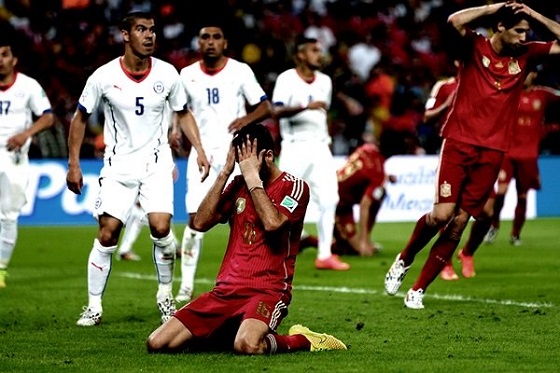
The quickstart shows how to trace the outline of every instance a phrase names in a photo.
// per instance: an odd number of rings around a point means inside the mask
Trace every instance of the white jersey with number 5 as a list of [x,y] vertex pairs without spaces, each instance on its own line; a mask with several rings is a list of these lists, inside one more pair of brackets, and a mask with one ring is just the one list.
[[165,112],[167,102],[173,111],[180,111],[186,107],[187,101],[185,93],[180,81],[178,73],[174,66],[164,61],[152,57],[150,71],[142,80],[138,81],[131,77],[129,72],[125,70],[119,57],[98,68],[89,78],[79,100],[80,109],[90,114],[103,101],[105,118],[104,131],[105,151],[104,160],[109,163],[123,160],[130,164],[134,159],[143,160],[154,155],[156,159],[161,149],[169,150],[168,137],[169,119]]
[[196,119],[199,127],[202,143],[206,151],[212,153],[212,149],[220,149],[227,152],[232,138],[227,127],[236,119],[246,115],[246,102],[251,106],[255,105],[266,99],[266,95],[251,69],[247,64],[228,57],[226,64],[221,70],[214,72],[207,71],[202,64],[198,61],[182,69],[180,75],[188,97],[188,101]]

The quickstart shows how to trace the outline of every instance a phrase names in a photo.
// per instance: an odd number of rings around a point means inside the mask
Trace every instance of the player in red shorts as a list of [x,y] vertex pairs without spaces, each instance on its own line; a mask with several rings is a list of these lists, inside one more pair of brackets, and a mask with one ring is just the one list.
[[521,245],[520,234],[525,221],[527,205],[527,194],[530,189],[540,189],[541,183],[538,166],[539,145],[542,138],[545,112],[547,107],[552,104],[560,101],[560,91],[545,86],[533,85],[533,81],[537,78],[537,71],[532,71],[528,76],[525,83],[526,88],[523,92],[519,106],[519,116],[514,128],[512,145],[507,154],[502,165],[498,180],[498,187],[492,223],[485,240],[489,243],[493,242],[497,235],[500,224],[500,214],[504,204],[505,195],[512,178],[516,180],[517,203],[514,214],[514,218],[510,238],[510,243],[516,246]]
[[[172,318],[155,330],[148,338],[147,347],[149,352],[169,353],[192,350],[201,347],[213,349],[226,349],[241,354],[257,354],[291,352],[304,350],[313,351],[339,349],[346,349],[345,344],[330,335],[316,333],[300,325],[290,327],[289,335],[278,335],[275,331],[286,314],[292,297],[291,292],[299,241],[310,196],[308,186],[304,181],[278,169],[274,161],[274,143],[268,130],[262,124],[251,124],[236,132],[225,165],[202,202],[193,221],[193,227],[198,231],[206,232],[219,223],[230,223],[230,233],[227,249],[213,290],[201,295],[177,311]],[[226,182],[233,171],[236,159],[242,172],[226,186]]]
[[[482,211],[497,178],[504,155],[510,144],[509,135],[515,122],[518,104],[526,75],[539,58],[547,55],[560,53],[560,46],[557,41],[549,42],[528,42],[529,21],[538,21],[560,39],[560,24],[544,16],[521,3],[507,2],[464,9],[449,15],[448,22],[459,32],[463,40],[461,62],[458,74],[458,85],[455,98],[441,132],[443,141],[438,170],[434,209],[420,218],[405,249],[397,255],[385,278],[385,291],[391,295],[396,294],[417,253],[444,227],[445,228],[432,247],[427,260],[417,280],[405,296],[404,303],[406,307],[414,309],[424,308],[423,301],[424,293],[451,257],[471,216],[477,219],[490,219]],[[487,38],[467,28],[468,24],[482,16],[494,16],[494,34]]]

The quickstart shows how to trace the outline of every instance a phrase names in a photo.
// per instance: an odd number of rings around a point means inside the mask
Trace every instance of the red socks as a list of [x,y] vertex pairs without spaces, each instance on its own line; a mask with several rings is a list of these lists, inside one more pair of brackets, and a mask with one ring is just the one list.
[[304,350],[309,351],[311,347],[311,343],[309,341],[304,335],[298,334],[290,336],[287,335],[269,334],[265,338],[267,345],[267,352],[270,354],[282,353],[300,351]]

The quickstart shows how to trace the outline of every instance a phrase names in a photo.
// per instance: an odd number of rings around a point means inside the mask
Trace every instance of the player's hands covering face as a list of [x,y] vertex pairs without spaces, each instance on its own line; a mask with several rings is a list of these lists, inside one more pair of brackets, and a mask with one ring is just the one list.
[[242,142],[242,145],[237,147],[237,159],[242,173],[246,181],[256,178],[260,180],[259,173],[260,169],[265,152],[265,150],[261,150],[261,152],[257,154],[257,139],[254,139],[252,143],[248,137],[246,141]]

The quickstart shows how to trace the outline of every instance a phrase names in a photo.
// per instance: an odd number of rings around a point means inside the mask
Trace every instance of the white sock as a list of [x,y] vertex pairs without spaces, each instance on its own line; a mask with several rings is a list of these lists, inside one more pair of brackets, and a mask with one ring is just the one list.
[[331,256],[331,248],[333,237],[333,233],[335,221],[335,206],[331,207],[333,208],[325,207],[321,208],[318,223],[317,221],[318,239],[318,248],[317,259],[325,259]]
[[187,225],[184,232],[182,241],[181,270],[181,289],[194,289],[194,280],[196,272],[198,260],[201,252],[203,237],[203,233],[193,230]]
[[153,255],[158,281],[158,298],[160,298],[160,293],[166,295],[172,292],[173,271],[176,252],[176,245],[173,233],[170,231],[167,236],[159,239],[151,236],[154,245],[153,248]]
[[88,274],[88,293],[89,297],[88,304],[89,308],[100,311],[102,310],[102,298],[112,266],[112,253],[116,250],[116,246],[106,247],[102,246],[97,239],[95,239],[88,260],[87,270]]
[[13,220],[2,220],[0,223],[0,269],[7,269],[12,256],[15,245],[17,238],[17,221]]

